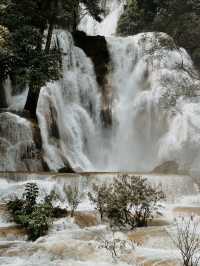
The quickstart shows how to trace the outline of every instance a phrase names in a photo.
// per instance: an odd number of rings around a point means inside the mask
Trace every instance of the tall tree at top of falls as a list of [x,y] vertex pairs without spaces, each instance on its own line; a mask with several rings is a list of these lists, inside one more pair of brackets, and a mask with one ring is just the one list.
[[9,72],[10,67],[10,63],[12,56],[12,52],[7,49],[9,36],[9,32],[8,32],[7,28],[3,27],[0,25],[0,95],[0,107],[7,107],[6,101],[6,97],[5,92],[3,87],[3,83],[6,78],[6,77]]
[[127,4],[125,10],[120,19],[118,25],[118,33],[121,35],[131,35],[136,34],[140,32],[151,31],[161,31],[166,33],[170,35],[174,39],[178,46],[185,47],[192,57],[197,67],[200,69],[200,0],[167,0],[163,1],[157,0],[127,0]]
[[12,55],[12,57],[8,56],[6,57],[8,68],[1,68],[1,73],[3,72],[3,80],[9,75],[15,88],[20,90],[29,85],[32,99],[29,104],[29,108],[34,118],[38,95],[37,90],[48,81],[58,79],[59,77],[59,52],[55,49],[51,49],[47,54],[42,47],[42,42],[45,28],[47,27],[47,22],[46,18],[43,14],[41,7],[41,1],[29,0],[4,0],[0,6],[0,25],[3,25],[9,31],[9,36],[6,48]]
[[[100,20],[99,14],[101,13],[101,9],[99,7],[99,0],[92,1],[86,0],[18,0],[2,0],[0,6],[0,25],[8,29],[9,37],[7,48],[12,54],[12,61],[10,57],[6,57],[9,63],[9,68],[5,69],[1,68],[1,72],[4,71],[3,80],[9,75],[14,86],[18,90],[24,89],[25,85],[29,87],[29,91],[26,104],[25,109],[29,111],[32,117],[36,119],[36,110],[40,88],[46,84],[46,82],[59,79],[61,75],[61,54],[57,47],[51,47],[53,31],[56,28],[65,28],[70,29],[75,22],[74,12],[78,17],[79,7],[80,3],[84,4],[90,13],[95,19]],[[46,29],[47,31],[47,35],[45,35]]]

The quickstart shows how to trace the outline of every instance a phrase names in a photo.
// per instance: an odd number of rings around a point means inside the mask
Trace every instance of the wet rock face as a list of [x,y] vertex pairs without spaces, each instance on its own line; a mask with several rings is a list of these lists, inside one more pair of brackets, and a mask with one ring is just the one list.
[[104,36],[87,36],[84,32],[78,31],[72,34],[74,39],[75,45],[82,49],[88,57],[90,57],[93,62],[97,81],[101,89],[102,97],[102,108],[101,115],[102,121],[105,127],[110,127],[112,124],[112,114],[110,106],[110,93],[109,86],[107,78],[107,75],[109,71],[110,61],[110,56],[106,40]]
[[155,168],[154,169],[152,172],[153,173],[171,174],[179,174],[180,170],[179,172],[179,166],[177,162],[173,161],[168,161],[166,162],[165,162]]
[[2,112],[4,113],[0,113],[0,171],[40,171],[44,170],[41,149],[41,141],[39,129],[37,125],[15,114],[7,112]]
[[73,34],[75,45],[82,49],[86,54],[87,56],[91,58],[94,64],[95,70],[97,77],[97,81],[100,86],[103,86],[105,82],[106,75],[108,71],[108,66],[110,61],[110,57],[108,49],[106,40],[104,36],[87,36],[84,32],[78,31]]

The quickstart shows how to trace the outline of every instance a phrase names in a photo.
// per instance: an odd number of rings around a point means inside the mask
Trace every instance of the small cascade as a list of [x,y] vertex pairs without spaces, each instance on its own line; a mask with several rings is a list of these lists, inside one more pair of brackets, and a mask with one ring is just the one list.
[[50,83],[41,90],[38,104],[37,113],[39,123],[42,137],[44,153],[44,158],[50,169],[55,171],[65,167],[68,168],[69,166],[78,171],[90,170],[94,169],[95,154],[98,140],[98,135],[100,132],[100,96],[98,92],[98,88],[92,62],[86,56],[82,50],[74,46],[72,38],[70,34],[65,32],[58,32],[55,36],[59,46],[63,53],[63,78],[57,82]]
[[29,121],[14,114],[7,112],[3,112],[5,113],[0,113],[0,171],[40,171],[43,169],[42,164],[42,157],[39,150],[37,148],[34,139],[34,135],[33,126]]
[[105,16],[102,22],[100,23],[96,21],[88,14],[82,19],[79,26],[79,30],[83,30],[84,31],[89,35],[97,35],[108,36],[115,35],[117,27],[117,24],[120,17],[123,12],[125,3],[126,3],[126,0],[108,0],[104,1],[104,0],[102,2],[102,7],[106,12]]
[[13,95],[13,90],[12,83],[9,76],[5,82],[4,87],[5,88],[6,100],[8,107],[7,109],[9,110],[18,112],[23,111],[23,109],[25,105],[28,93],[28,88],[27,88],[21,92]]

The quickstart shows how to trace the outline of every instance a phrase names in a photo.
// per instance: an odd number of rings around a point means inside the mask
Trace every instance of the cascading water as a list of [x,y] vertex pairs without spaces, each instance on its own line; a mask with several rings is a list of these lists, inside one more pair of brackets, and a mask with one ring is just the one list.
[[[118,19],[123,9],[124,1],[115,1],[106,1],[106,7],[109,11],[103,22],[95,26],[93,21],[86,16],[87,22],[82,21],[80,28],[93,34],[101,34],[108,37],[106,38],[111,61],[108,73],[106,78],[108,82],[111,101],[113,123],[111,128],[104,128],[100,116],[102,106],[101,89],[97,83],[94,68],[92,62],[81,49],[74,46],[71,35],[63,31],[55,33],[54,42],[58,44],[63,53],[63,77],[59,81],[51,83],[41,89],[37,110],[37,114],[42,137],[43,157],[50,169],[56,171],[62,168],[67,169],[69,166],[78,171],[118,171],[122,170],[135,171],[151,171],[157,166],[167,161],[176,161],[182,171],[199,171],[200,148],[199,94],[200,84],[198,75],[195,71],[190,58],[184,50],[177,48],[170,37],[161,33],[147,33],[125,38],[115,37],[109,37],[115,33]],[[12,96],[9,79],[6,90],[9,109],[19,110],[23,108],[27,91],[17,97]],[[0,170],[5,170],[5,164],[9,165],[6,170],[17,170],[16,166],[4,157],[4,166],[0,166]],[[5,141],[1,138],[2,154],[7,154],[10,159],[13,153],[5,146]],[[27,121],[16,119],[16,128]],[[15,156],[14,162],[18,159],[21,166],[21,156]],[[29,150],[29,145],[25,146],[24,150]],[[30,134],[30,144],[33,138]]]
[[155,167],[163,162],[173,160],[179,163],[181,169],[191,169],[195,170],[198,164],[200,132],[199,113],[200,113],[199,96],[200,82],[190,59],[185,50],[176,48],[169,36],[163,34],[147,33],[125,38],[107,38],[108,46],[111,54],[113,70],[109,77],[111,81],[113,94],[113,116],[117,124],[111,136],[111,145],[107,153],[108,160],[107,169],[111,171],[115,170],[144,171],[151,171]]
[[[164,34],[147,33],[125,38],[106,37],[111,60],[107,78],[107,91],[112,101],[112,127],[104,129],[100,116],[102,106],[101,91],[97,84],[92,62],[81,49],[74,46],[71,35],[65,32],[56,32],[54,39],[63,52],[63,78],[57,82],[50,83],[41,90],[37,111],[38,120],[41,131],[44,158],[50,169],[55,171],[63,167],[71,166],[76,170],[90,170],[111,171],[128,170],[148,171],[163,162],[171,160],[177,161],[181,170],[199,170],[200,116],[200,101],[199,96],[200,82],[189,57],[183,49],[177,49],[170,37]],[[8,173],[0,173],[0,265],[8,266],[30,266],[34,265],[57,266],[109,266],[113,265],[113,258],[106,249],[100,249],[103,240],[114,237],[106,225],[100,225],[87,196],[93,183],[109,182],[118,174],[114,173],[55,174],[48,173],[44,174],[36,172],[36,174]],[[116,264],[122,266],[143,264],[154,265],[180,265],[180,255],[168,235],[173,234],[172,221],[176,216],[200,214],[200,205],[199,190],[194,178],[180,175],[159,175],[153,174],[140,174],[154,185],[161,185],[167,197],[164,209],[158,209],[163,213],[163,217],[156,217],[152,226],[125,233],[115,233],[124,240],[130,239],[140,244],[118,257]],[[75,184],[84,195],[74,219],[67,217],[54,221],[47,235],[34,242],[26,242],[26,232],[11,222],[4,203],[14,196],[22,197],[25,184],[29,182],[37,183],[40,190],[39,199],[44,198],[53,188],[62,198],[61,207],[66,207],[68,203],[63,192],[63,186]],[[0,114],[0,171],[37,171],[42,168],[41,158],[36,159],[35,134],[33,130],[36,125],[18,115],[3,110]],[[90,31],[108,36],[114,34],[122,5],[117,5],[123,1],[106,0],[111,12],[103,23],[96,25],[89,19],[87,26]],[[22,111],[27,91],[16,97],[12,95],[10,84],[7,79],[7,101],[9,105],[8,110]],[[75,219],[80,215],[82,226]]]
[[184,49],[177,48],[171,38],[163,33],[147,33],[125,38],[113,37],[107,37],[107,43],[111,59],[111,69],[107,76],[112,96],[113,127],[109,129],[103,129],[100,120],[101,101],[92,63],[80,49],[74,46],[70,35],[60,31],[57,35],[59,45],[66,54],[63,59],[63,79],[59,82],[50,84],[41,91],[38,107],[38,115],[42,136],[46,162],[52,170],[57,170],[69,164],[75,169],[87,171],[151,171],[157,166],[167,161],[176,161],[181,171],[199,171],[198,164],[200,134],[199,127],[199,97],[200,81],[190,58]]
[[79,30],[83,30],[84,31],[89,35],[101,35],[106,36],[115,35],[117,27],[117,24],[120,17],[123,12],[125,3],[126,3],[126,0],[103,0],[101,4],[102,4],[102,8],[106,11],[106,15],[102,22],[100,23],[96,21],[88,14],[86,14],[81,21],[79,26]]
[[63,32],[58,32],[56,36],[59,46],[64,54],[63,61],[63,78],[59,81],[55,83],[51,83],[41,90],[38,105],[37,112],[43,143],[43,148],[45,153],[44,158],[51,170],[57,170],[69,165],[77,170],[90,170],[94,169],[93,162],[94,162],[98,136],[100,129],[100,96],[98,92],[98,88],[92,63],[90,59],[86,57],[82,50],[74,46],[72,38],[70,34]]

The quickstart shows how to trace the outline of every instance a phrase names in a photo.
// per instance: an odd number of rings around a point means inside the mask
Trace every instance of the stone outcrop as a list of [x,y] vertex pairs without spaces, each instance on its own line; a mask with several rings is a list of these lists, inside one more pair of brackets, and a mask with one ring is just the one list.
[[154,169],[152,172],[152,173],[167,174],[179,174],[179,166],[177,162],[173,161],[168,161],[166,162],[165,162],[155,168]]
[[96,75],[97,82],[101,90],[102,98],[102,103],[101,118],[105,127],[108,127],[112,125],[111,99],[110,95],[111,89],[108,82],[107,75],[109,71],[110,65],[110,57],[108,49],[106,40],[104,36],[87,36],[84,32],[78,31],[73,33],[74,42],[76,46],[82,49],[88,57],[90,57],[93,62]]
[[107,44],[106,40],[104,36],[87,36],[84,32],[78,31],[74,33],[73,34],[74,42],[76,46],[77,46],[83,50],[87,56],[91,58],[94,64],[95,71],[96,73],[97,81],[100,86],[104,86],[105,81],[107,72],[108,72],[108,68],[110,60],[109,52],[107,48]]

